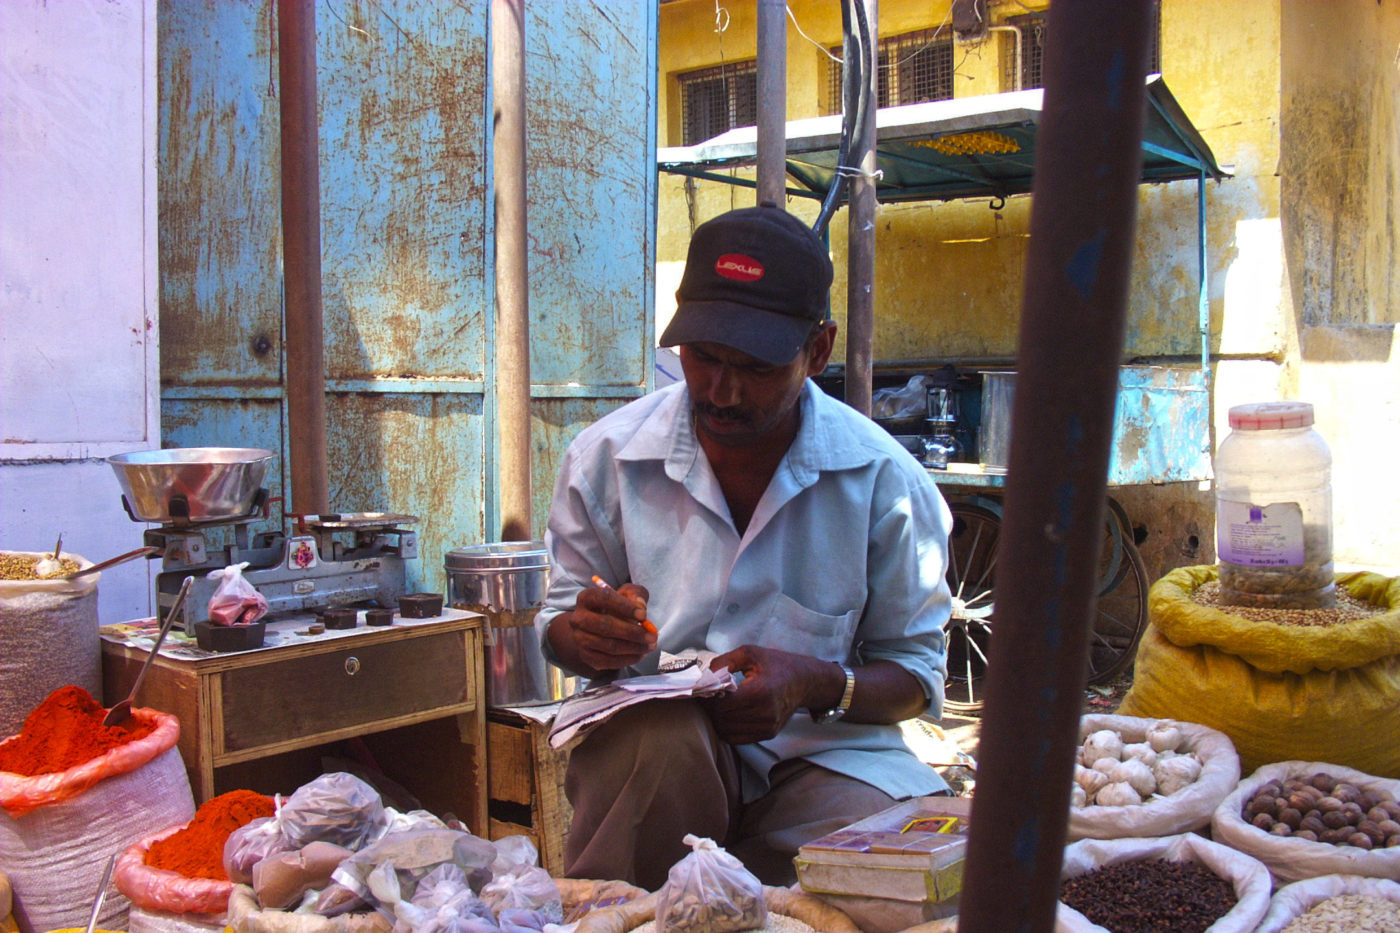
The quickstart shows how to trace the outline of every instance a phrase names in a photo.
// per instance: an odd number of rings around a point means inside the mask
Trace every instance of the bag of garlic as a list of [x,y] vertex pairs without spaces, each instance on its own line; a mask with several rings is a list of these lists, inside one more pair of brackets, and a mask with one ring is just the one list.
[[1218,581],[1215,565],[1180,568],[1163,576],[1149,590],[1149,623],[1137,650],[1133,683],[1117,711],[1123,715],[1185,719],[1218,729],[1232,739],[1245,773],[1271,762],[1291,760],[1328,760],[1372,774],[1400,778],[1400,648],[1400,580],[1371,573],[1338,573],[1336,586],[1359,604],[1379,611],[1328,622],[1337,610],[1263,610],[1279,614],[1281,622],[1254,617],[1256,611],[1204,605],[1197,591]]
[[767,909],[762,883],[737,859],[710,839],[688,834],[682,839],[693,850],[670,868],[667,880],[659,890],[656,908],[656,920],[659,933],[726,933],[763,928],[767,918]]
[[1207,826],[1220,802],[1235,789],[1240,777],[1240,762],[1229,736],[1196,723],[1115,715],[1086,715],[1081,718],[1079,749],[1067,837],[1071,841],[1086,838],[1158,837],[1185,833]]

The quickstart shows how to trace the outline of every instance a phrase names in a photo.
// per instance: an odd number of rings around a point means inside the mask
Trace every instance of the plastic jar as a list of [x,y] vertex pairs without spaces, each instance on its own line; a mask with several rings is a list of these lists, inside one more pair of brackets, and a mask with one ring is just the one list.
[[1214,460],[1218,565],[1222,605],[1296,609],[1328,608],[1334,604],[1335,577],[1332,554],[1331,457],[1326,441],[1313,429],[1313,406],[1306,402],[1284,401],[1240,405],[1229,409],[1230,434],[1221,442]]

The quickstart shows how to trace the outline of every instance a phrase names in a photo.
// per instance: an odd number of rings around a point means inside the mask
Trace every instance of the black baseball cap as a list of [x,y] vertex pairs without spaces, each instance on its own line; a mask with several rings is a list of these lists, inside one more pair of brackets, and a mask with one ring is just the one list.
[[677,311],[659,340],[662,347],[709,341],[728,346],[771,364],[780,365],[792,362],[816,323],[828,320],[828,295],[834,271],[824,243],[804,222],[768,201],[756,207],[733,210],[699,225],[691,239],[685,268],[677,294]]

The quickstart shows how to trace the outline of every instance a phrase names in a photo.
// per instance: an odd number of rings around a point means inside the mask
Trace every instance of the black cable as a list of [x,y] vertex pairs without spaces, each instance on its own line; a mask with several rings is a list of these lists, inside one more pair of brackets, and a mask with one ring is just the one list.
[[[871,45],[870,33],[863,0],[844,0],[842,8],[843,32],[843,61],[842,78],[843,118],[835,174],[813,228],[819,234],[823,234],[831,218],[844,196],[848,181],[844,168],[848,163],[852,139],[862,137],[865,124],[870,117],[868,102],[868,89],[873,76],[866,72]],[[851,28],[852,10],[857,24],[854,37]]]

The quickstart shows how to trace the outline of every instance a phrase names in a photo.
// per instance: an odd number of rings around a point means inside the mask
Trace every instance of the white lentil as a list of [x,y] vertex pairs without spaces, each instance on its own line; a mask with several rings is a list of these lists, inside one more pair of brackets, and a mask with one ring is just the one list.
[[1380,897],[1349,894],[1329,898],[1318,903],[1283,929],[1280,933],[1355,933],[1360,930],[1369,933],[1400,933],[1400,903]]
[[1335,591],[1335,606],[1325,609],[1295,609],[1228,606],[1220,605],[1220,585],[1218,581],[1209,581],[1196,588],[1190,595],[1192,601],[1248,620],[1294,626],[1330,626],[1387,612],[1387,608],[1359,600],[1339,585]]

